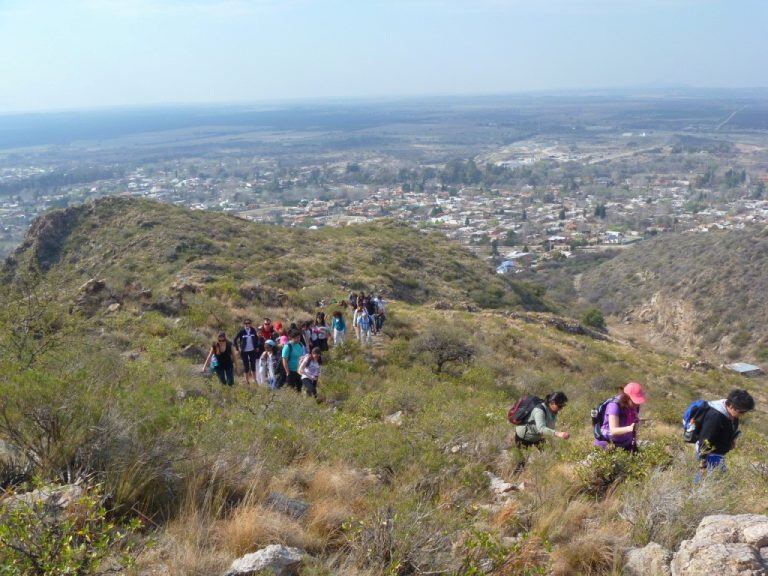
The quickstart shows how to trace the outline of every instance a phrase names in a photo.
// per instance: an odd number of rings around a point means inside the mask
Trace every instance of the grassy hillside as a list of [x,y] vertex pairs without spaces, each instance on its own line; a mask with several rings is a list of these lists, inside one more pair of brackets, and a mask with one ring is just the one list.
[[645,323],[661,331],[692,351],[698,348],[713,350],[729,359],[750,358],[759,361],[768,361],[768,330],[760,313],[768,307],[768,276],[764,273],[768,262],[768,229],[755,226],[743,230],[666,236],[642,244],[585,273],[580,281],[581,296],[607,313],[623,317],[634,323]]
[[419,304],[441,299],[462,306],[544,308],[543,303],[525,286],[495,275],[492,269],[457,244],[436,233],[425,233],[406,225],[390,222],[317,230],[297,229],[260,225],[222,214],[197,212],[150,201],[113,197],[78,207],[51,212],[35,222],[22,245],[10,259],[10,269],[15,269],[14,261],[32,261],[44,270],[55,273],[61,287],[75,287],[90,278],[108,278],[111,291],[125,295],[148,288],[159,294],[172,292],[172,285],[185,286],[187,290],[228,295],[244,304],[251,298],[306,307],[345,290],[376,290],[396,299]]
[[[676,357],[562,332],[541,321],[542,315],[488,310],[438,310],[422,304],[433,298],[469,298],[466,285],[443,275],[426,259],[443,250],[471,269],[478,264],[447,242],[389,224],[360,229],[309,232],[262,228],[221,216],[118,200],[74,213],[57,258],[35,246],[34,236],[17,256],[16,279],[0,290],[0,438],[20,454],[0,458],[0,484],[20,492],[38,483],[81,481],[103,499],[108,524],[142,523],[127,540],[116,542],[109,554],[130,544],[134,564],[121,574],[220,575],[237,556],[275,542],[299,546],[309,553],[302,575],[531,574],[619,574],[624,549],[653,540],[672,547],[693,531],[700,517],[713,512],[767,512],[768,478],[760,461],[768,448],[764,386],[716,371],[685,371]],[[287,263],[289,242],[311,238],[313,248],[332,243],[349,263],[379,249],[376,237],[401,251],[395,259],[423,258],[421,267],[404,267],[400,274],[423,280],[424,286],[392,298],[385,332],[369,350],[351,342],[326,355],[318,402],[284,389],[273,393],[239,384],[228,390],[200,374],[198,353],[219,329],[246,315],[287,320],[309,315],[310,305],[299,288],[286,289],[287,298],[266,301],[241,295],[239,285],[251,274],[274,283],[256,262],[243,262],[224,238],[276,253]],[[747,384],[756,393],[763,411],[749,420],[726,473],[695,486],[692,451],[680,441],[679,416],[690,399],[723,395],[731,387]],[[631,379],[642,381],[649,392],[640,455],[592,451],[588,410]],[[524,454],[513,447],[505,410],[521,393],[541,393],[562,388],[571,399],[558,426],[574,436]],[[450,363],[438,374],[433,357],[415,345],[426,334],[471,345],[471,363]],[[186,235],[202,243],[196,227],[221,234],[216,253],[160,261]],[[352,268],[327,282],[326,273],[307,273],[323,287],[323,299],[339,299],[359,277]],[[185,291],[181,300],[157,301],[181,276],[203,286]],[[295,518],[275,501],[275,493],[308,502],[308,513]],[[517,487],[504,495],[494,494],[486,473],[495,474]],[[25,258],[39,258],[47,270],[40,278],[22,273]],[[202,277],[199,261],[225,266],[211,282]],[[143,215],[135,206],[169,217],[142,229]],[[83,278],[103,278],[106,288],[77,288]],[[368,261],[364,281],[380,281],[379,267]],[[40,535],[39,521],[26,519],[25,532]],[[151,297],[129,296],[138,284],[153,291]],[[236,231],[266,232],[243,241]],[[284,239],[272,247],[267,231]],[[401,243],[411,234],[423,244]],[[107,238],[140,244],[108,244]]]

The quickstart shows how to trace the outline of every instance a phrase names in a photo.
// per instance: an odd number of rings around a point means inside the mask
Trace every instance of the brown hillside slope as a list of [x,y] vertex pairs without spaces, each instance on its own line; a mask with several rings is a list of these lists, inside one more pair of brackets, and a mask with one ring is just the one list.
[[581,296],[607,313],[633,324],[643,325],[677,343],[681,349],[689,353],[707,350],[730,359],[747,358],[758,361],[768,360],[768,329],[761,314],[768,306],[768,277],[765,272],[768,261],[768,230],[758,226],[740,230],[665,236],[639,245],[584,274],[581,280]]

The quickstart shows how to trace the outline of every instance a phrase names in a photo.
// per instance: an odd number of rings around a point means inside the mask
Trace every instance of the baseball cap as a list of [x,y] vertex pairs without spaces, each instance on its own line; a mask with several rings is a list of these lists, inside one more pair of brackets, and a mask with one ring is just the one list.
[[646,401],[646,397],[642,387],[640,383],[634,382],[630,382],[623,387],[623,392],[630,397],[631,400],[636,404],[642,404]]

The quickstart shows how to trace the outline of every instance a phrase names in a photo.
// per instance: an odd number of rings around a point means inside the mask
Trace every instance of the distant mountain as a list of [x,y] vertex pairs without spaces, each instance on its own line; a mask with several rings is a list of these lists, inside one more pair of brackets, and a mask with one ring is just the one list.
[[645,324],[666,337],[677,342],[685,351],[694,352],[699,348],[712,351],[730,358],[768,359],[768,327],[764,320],[764,312],[768,307],[768,277],[765,272],[768,265],[768,229],[760,226],[741,230],[664,236],[641,244],[583,274],[580,284],[581,296],[607,313],[631,323]]

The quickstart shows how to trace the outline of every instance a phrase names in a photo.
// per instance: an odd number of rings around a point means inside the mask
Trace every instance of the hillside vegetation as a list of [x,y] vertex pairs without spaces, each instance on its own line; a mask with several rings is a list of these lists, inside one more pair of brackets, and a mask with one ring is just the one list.
[[386,221],[363,225],[313,230],[261,225],[223,214],[194,211],[150,201],[113,197],[47,214],[34,223],[22,245],[5,266],[14,271],[18,261],[30,261],[45,271],[55,271],[59,285],[72,287],[90,278],[105,277],[112,292],[128,294],[150,289],[159,294],[173,292],[172,284],[192,292],[205,287],[204,291],[247,301],[249,293],[265,302],[311,305],[339,292],[359,289],[383,291],[390,297],[412,303],[445,300],[459,306],[546,308],[529,288],[496,275],[491,267],[439,233],[422,232],[405,224]]
[[[501,281],[474,258],[446,240],[390,223],[339,230],[299,231],[257,226],[228,217],[120,199],[50,215],[39,221],[5,270],[0,321],[0,483],[11,492],[23,492],[39,484],[81,482],[104,507],[88,525],[73,528],[71,543],[97,532],[106,559],[88,573],[177,576],[222,574],[234,558],[276,542],[297,546],[308,552],[302,575],[575,575],[618,575],[624,550],[652,540],[673,548],[693,531],[701,517],[714,512],[767,512],[768,478],[762,460],[768,448],[764,411],[749,420],[726,472],[694,486],[694,455],[680,440],[679,417],[690,399],[724,395],[731,387],[748,385],[764,410],[766,399],[760,382],[747,382],[717,370],[685,371],[678,358],[555,329],[546,314],[480,308],[488,288],[500,291],[490,304],[542,305],[525,291]],[[297,321],[313,315],[321,299],[328,313],[351,287],[369,288],[373,283],[390,293],[387,324],[370,349],[351,341],[325,355],[319,402],[286,390],[222,386],[200,373],[201,358],[219,328],[234,329],[245,316]],[[588,411],[629,380],[640,380],[648,391],[639,454],[593,451]],[[558,425],[573,437],[523,454],[512,445],[505,410],[522,393],[542,394],[560,389],[571,397]],[[469,345],[471,362],[449,362],[438,372],[435,355],[417,346],[426,336]],[[11,525],[38,542],[53,531],[36,517],[14,517]],[[509,482],[514,489],[502,494],[493,490],[489,473]],[[285,505],[285,498],[300,500],[310,507],[298,515]],[[13,561],[13,549],[0,547],[0,561]],[[453,310],[434,309],[432,299],[444,300]],[[109,540],[114,525],[128,534]],[[27,271],[29,262],[39,262],[41,274]],[[120,553],[128,553],[133,561],[119,565]],[[0,529],[0,540],[19,533]]]
[[768,276],[764,273],[768,262],[768,230],[760,225],[740,230],[665,236],[643,243],[584,273],[580,283],[581,297],[605,311],[626,321],[645,324],[662,333],[689,353],[710,350],[729,359],[749,358],[758,361],[768,361],[768,329],[760,313],[768,307]]

